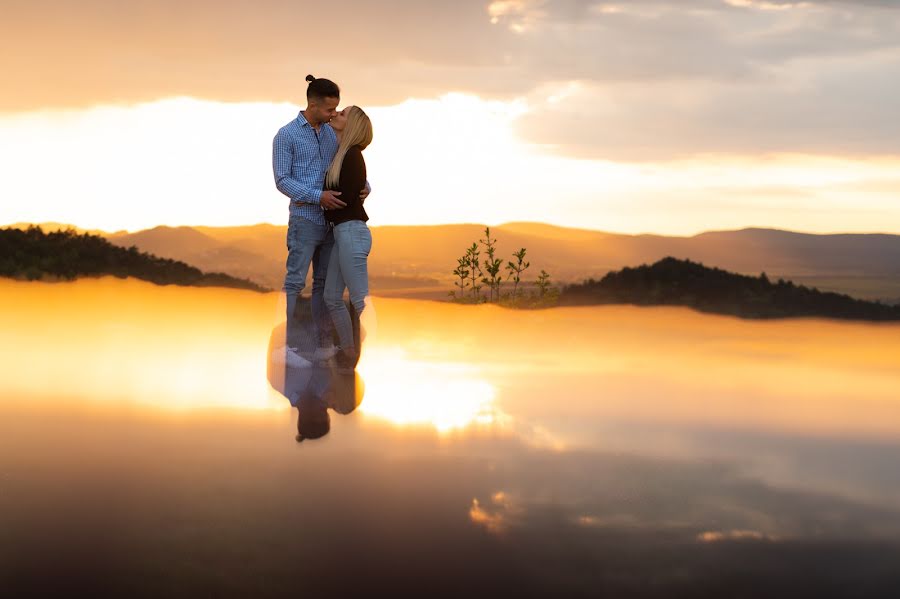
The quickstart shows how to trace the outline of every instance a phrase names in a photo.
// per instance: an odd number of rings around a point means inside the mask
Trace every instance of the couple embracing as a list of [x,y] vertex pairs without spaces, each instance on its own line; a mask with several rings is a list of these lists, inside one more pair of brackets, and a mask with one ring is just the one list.
[[364,312],[369,291],[367,261],[372,242],[363,203],[370,191],[362,152],[372,140],[372,125],[364,110],[354,105],[338,111],[341,91],[334,82],[308,75],[307,107],[293,120],[280,129],[273,140],[273,170],[277,189],[291,200],[287,239],[288,257],[284,289],[287,313],[287,338],[290,353],[304,349],[296,346],[295,313],[311,265],[313,273],[311,308],[314,327],[314,351],[320,353],[334,329],[340,342],[335,357],[338,367],[354,368],[359,358],[360,342],[354,334],[354,324],[343,298],[345,288],[349,290],[350,302],[357,318]]

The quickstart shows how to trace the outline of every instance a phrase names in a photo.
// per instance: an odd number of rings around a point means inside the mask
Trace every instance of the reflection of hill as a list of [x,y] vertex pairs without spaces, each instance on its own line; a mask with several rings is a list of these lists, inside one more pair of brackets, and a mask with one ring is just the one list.
[[[712,264],[736,273],[756,275],[763,271],[774,277],[867,299],[900,298],[900,235],[870,234],[817,235],[767,229],[709,232],[690,237],[672,237],[656,235],[627,235],[552,226],[538,223],[512,223],[491,228],[500,255],[505,257],[525,246],[535,269],[545,268],[558,282],[579,281],[631,265],[654,262],[666,256]],[[243,227],[160,227],[135,233],[115,233],[106,235],[113,243],[127,247],[132,244],[155,255],[181,260],[207,270],[228,272],[276,289],[281,285],[286,254],[284,226],[263,224]],[[452,269],[465,247],[483,236],[483,224],[373,227],[373,250],[369,260],[374,292],[403,288],[405,293],[438,285],[442,298],[452,286]]]
[[845,295],[822,292],[779,279],[777,283],[771,283],[765,274],[755,277],[733,274],[717,268],[709,268],[694,262],[668,257],[653,264],[608,273],[599,281],[592,280],[565,288],[559,301],[563,305],[614,304],[623,303],[642,305],[684,305],[706,312],[720,313],[750,318],[766,318],[808,316],[871,320],[900,320],[900,307],[858,300]]
[[160,284],[228,287],[263,291],[256,283],[220,273],[205,273],[183,262],[162,258],[140,251],[134,246],[124,248],[114,245],[102,237],[89,234],[80,234],[72,230],[62,230],[46,233],[39,226],[26,229],[0,229],[0,276],[32,280],[47,279],[63,279],[70,280],[84,276],[112,275],[120,277],[133,277]]

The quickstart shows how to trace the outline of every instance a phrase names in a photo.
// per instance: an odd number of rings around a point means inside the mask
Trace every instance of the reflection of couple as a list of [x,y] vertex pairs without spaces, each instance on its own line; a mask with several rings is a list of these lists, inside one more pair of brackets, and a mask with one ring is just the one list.
[[[273,141],[273,169],[277,189],[291,199],[287,237],[288,257],[284,287],[287,309],[287,340],[293,339],[294,313],[311,264],[314,272],[311,305],[318,347],[325,347],[333,329],[337,334],[339,346],[335,358],[338,366],[351,369],[358,361],[361,348],[354,338],[351,316],[343,300],[344,288],[348,289],[352,306],[359,317],[365,310],[368,293],[367,259],[372,241],[363,204],[370,188],[366,180],[366,167],[362,152],[372,140],[372,126],[366,114],[358,106],[349,106],[338,112],[340,93],[338,86],[330,80],[310,77],[307,92],[307,107],[293,120],[279,130]],[[289,351],[302,349],[294,346]]]
[[[320,438],[330,431],[329,408],[341,414],[349,414],[357,408],[362,400],[364,388],[361,378],[353,369],[339,368],[329,361],[317,361],[312,353],[300,352],[308,358],[296,353],[285,353],[282,343],[286,336],[286,323],[275,327],[270,338],[268,352],[267,378],[272,387],[284,395],[297,410],[297,441]],[[292,333],[296,337],[290,341],[302,348],[313,333],[312,313],[309,300],[300,298],[295,312]],[[285,356],[292,358],[285,363]]]

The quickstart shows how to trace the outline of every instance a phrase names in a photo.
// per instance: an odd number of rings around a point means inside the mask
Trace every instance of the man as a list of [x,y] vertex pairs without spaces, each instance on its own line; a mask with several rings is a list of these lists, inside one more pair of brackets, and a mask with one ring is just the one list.
[[[277,189],[291,199],[287,237],[287,271],[283,288],[286,299],[288,338],[291,338],[292,317],[300,294],[305,286],[306,279],[311,263],[313,271],[312,308],[320,344],[324,342],[325,332],[330,329],[328,313],[324,303],[323,292],[331,250],[334,242],[332,229],[324,218],[323,210],[340,208],[347,205],[339,199],[340,192],[322,190],[325,174],[337,150],[338,144],[337,137],[328,122],[337,114],[336,109],[340,100],[340,90],[335,83],[327,79],[318,79],[308,75],[307,107],[293,120],[280,129],[273,140],[273,170]],[[365,198],[369,192],[368,183],[360,198]]]

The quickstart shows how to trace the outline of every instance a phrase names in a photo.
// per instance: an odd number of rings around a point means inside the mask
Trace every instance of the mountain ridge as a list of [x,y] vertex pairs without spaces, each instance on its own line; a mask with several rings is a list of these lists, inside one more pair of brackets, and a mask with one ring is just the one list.
[[[566,283],[601,277],[607,272],[636,264],[651,263],[665,256],[711,264],[735,273],[757,275],[761,272],[822,289],[873,300],[890,300],[900,297],[900,235],[885,233],[808,233],[760,227],[702,232],[685,237],[650,234],[624,234],[521,221],[491,227],[492,237],[497,238],[498,256],[505,260],[521,247],[526,247],[534,274],[545,268],[557,282]],[[284,272],[286,227],[265,223],[232,227],[158,227],[130,233],[121,231],[104,235],[113,243],[126,247],[132,245],[161,256],[181,260],[205,270],[219,271],[250,279],[266,287],[280,288]],[[452,270],[467,246],[482,238],[484,226],[473,222],[449,225],[395,225],[373,226],[373,249],[369,260],[370,275],[380,281],[375,293],[414,287],[443,298],[452,287]]]

